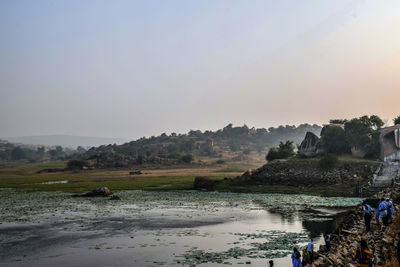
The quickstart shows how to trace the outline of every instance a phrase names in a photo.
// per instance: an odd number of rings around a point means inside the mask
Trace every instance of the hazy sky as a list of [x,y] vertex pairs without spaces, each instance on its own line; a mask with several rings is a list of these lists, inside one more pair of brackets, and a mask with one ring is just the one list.
[[1,0],[0,6],[0,136],[11,136],[55,134],[135,138],[174,132],[183,133],[193,129],[218,129],[228,124],[264,127],[307,122],[322,124],[333,118],[349,118],[366,114],[376,114],[390,121],[400,113],[400,1],[309,1],[203,0],[81,1]]

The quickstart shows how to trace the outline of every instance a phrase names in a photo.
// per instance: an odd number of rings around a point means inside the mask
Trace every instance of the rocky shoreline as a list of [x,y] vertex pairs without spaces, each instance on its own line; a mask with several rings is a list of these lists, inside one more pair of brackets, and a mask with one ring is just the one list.
[[[361,160],[357,161],[345,160],[340,160],[333,168],[327,169],[320,168],[319,159],[291,159],[287,160],[278,160],[267,164],[255,170],[246,172],[241,176],[233,178],[227,178],[223,181],[216,182],[217,190],[226,189],[224,191],[241,192],[248,187],[250,191],[258,190],[255,192],[271,192],[264,190],[278,188],[275,193],[287,193],[292,188],[295,193],[299,192],[308,193],[312,192],[324,196],[334,196],[355,197],[360,195],[360,188],[367,185],[369,180],[371,179],[381,165],[381,163],[376,161]],[[279,192],[279,187],[285,191]]]
[[327,253],[324,246],[321,247],[318,259],[314,262],[314,266],[344,266],[349,267],[356,266],[356,262],[352,260],[353,254],[358,247],[361,240],[363,239],[367,241],[369,247],[374,254],[375,258],[375,264],[378,266],[398,266],[393,262],[397,262],[396,255],[396,245],[400,228],[400,218],[399,214],[400,210],[399,204],[400,188],[400,184],[395,184],[394,187],[386,189],[375,195],[375,198],[388,197],[393,201],[395,209],[393,223],[382,232],[380,225],[375,222],[375,217],[371,221],[371,231],[366,233],[362,209],[361,205],[348,212],[348,214],[343,222],[331,237],[331,250]]

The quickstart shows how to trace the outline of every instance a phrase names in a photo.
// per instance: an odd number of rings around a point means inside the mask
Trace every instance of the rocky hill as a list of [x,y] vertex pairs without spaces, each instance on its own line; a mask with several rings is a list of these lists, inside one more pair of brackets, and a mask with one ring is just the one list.
[[84,160],[89,167],[101,168],[118,167],[128,167],[133,165],[150,164],[154,164],[161,165],[165,164],[188,163],[194,159],[200,157],[209,157],[219,159],[223,158],[227,155],[232,159],[236,158],[240,160],[243,156],[255,151],[261,153],[265,153],[271,147],[276,145],[281,141],[290,140],[299,145],[306,132],[314,132],[318,135],[322,127],[316,125],[302,124],[298,126],[280,126],[276,128],[272,127],[267,129],[263,128],[250,128],[245,125],[241,127],[234,127],[230,124],[222,129],[215,131],[191,131],[186,134],[177,134],[173,133],[169,135],[164,133],[157,137],[143,138],[120,145],[105,145],[97,147],[93,147],[81,156],[79,156],[79,160]]

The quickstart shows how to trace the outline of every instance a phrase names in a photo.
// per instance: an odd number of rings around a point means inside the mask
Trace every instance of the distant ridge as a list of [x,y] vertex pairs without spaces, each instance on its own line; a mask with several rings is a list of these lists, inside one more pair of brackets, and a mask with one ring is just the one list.
[[86,147],[98,146],[102,145],[115,144],[122,144],[128,141],[127,139],[119,138],[90,137],[86,136],[59,135],[44,135],[42,136],[33,136],[11,137],[1,137],[0,139],[5,140],[12,143],[18,143],[34,145],[54,146],[59,145],[59,146],[75,148],[79,146]]

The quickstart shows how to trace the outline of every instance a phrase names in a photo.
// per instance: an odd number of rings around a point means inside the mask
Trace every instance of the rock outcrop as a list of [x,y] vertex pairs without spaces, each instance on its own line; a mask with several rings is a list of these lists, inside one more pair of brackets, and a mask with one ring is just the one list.
[[312,157],[323,153],[322,143],[320,138],[313,133],[311,132],[307,132],[306,135],[299,148],[299,153],[307,157]]

